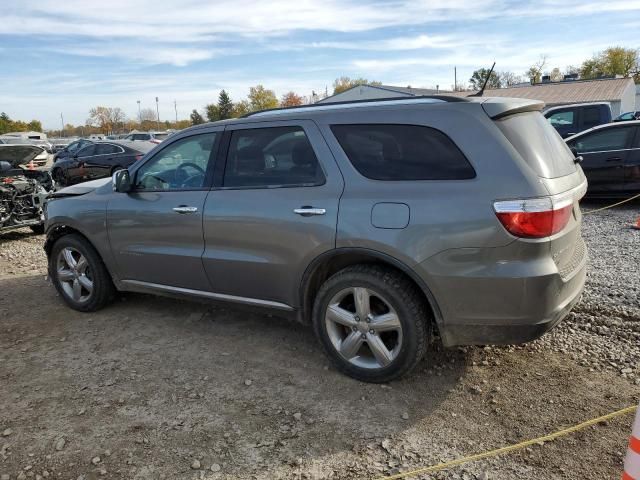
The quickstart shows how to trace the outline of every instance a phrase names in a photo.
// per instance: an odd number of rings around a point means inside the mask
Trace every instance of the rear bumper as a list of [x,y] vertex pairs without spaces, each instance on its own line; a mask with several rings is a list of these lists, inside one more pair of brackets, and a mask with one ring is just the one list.
[[[442,318],[438,326],[444,346],[469,345],[498,345],[517,344],[535,340],[557,325],[579,301],[585,284],[587,256],[584,248],[582,256],[573,266],[570,272],[560,271],[548,253],[530,261],[505,260],[504,252],[500,253],[497,248],[487,252],[482,249],[461,249],[466,251],[448,251],[420,265],[439,307]],[[469,250],[479,250],[480,258],[475,257]]]

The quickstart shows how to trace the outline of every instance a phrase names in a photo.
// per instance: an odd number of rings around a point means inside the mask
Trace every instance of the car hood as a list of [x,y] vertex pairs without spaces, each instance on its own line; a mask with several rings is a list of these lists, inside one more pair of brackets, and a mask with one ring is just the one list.
[[61,197],[83,195],[92,192],[97,189],[107,184],[111,183],[112,179],[108,177],[81,183],[60,189],[50,196],[54,197],[52,198]]
[[0,161],[5,161],[11,164],[12,168],[16,168],[20,165],[26,164],[37,157],[39,155],[44,152],[43,148],[33,145],[8,145],[2,144],[0,147]]

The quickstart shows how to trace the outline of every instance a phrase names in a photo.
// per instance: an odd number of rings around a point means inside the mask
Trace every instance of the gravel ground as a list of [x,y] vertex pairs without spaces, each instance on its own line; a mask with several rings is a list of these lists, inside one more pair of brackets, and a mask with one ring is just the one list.
[[[308,328],[257,313],[143,295],[125,295],[109,309],[87,315],[66,309],[46,280],[42,238],[22,230],[0,236],[0,480],[36,478],[92,479],[103,478],[165,479],[302,478],[373,478],[480,452],[535,437],[638,402],[640,371],[640,302],[639,295],[640,233],[627,227],[640,213],[640,203],[585,217],[584,233],[590,252],[590,269],[584,298],[565,322],[537,342],[517,347],[440,350],[435,346],[414,374],[388,385],[369,385],[346,378],[329,367]],[[551,443],[422,478],[480,480],[619,479],[631,422],[629,415]],[[601,206],[586,203],[585,210]]]

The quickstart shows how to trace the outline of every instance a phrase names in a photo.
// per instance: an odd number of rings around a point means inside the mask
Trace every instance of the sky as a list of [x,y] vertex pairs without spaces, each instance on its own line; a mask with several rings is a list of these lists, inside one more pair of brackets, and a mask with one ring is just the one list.
[[175,119],[174,100],[179,119],[187,119],[191,110],[216,101],[220,89],[226,89],[235,101],[246,97],[250,86],[261,84],[281,95],[291,90],[303,95],[331,90],[333,81],[340,76],[363,77],[390,85],[452,89],[456,65],[459,82],[466,83],[474,70],[497,62],[496,70],[522,74],[544,54],[549,68],[580,64],[585,59],[611,45],[640,48],[640,0],[539,0],[535,1],[491,0],[274,0],[268,1],[228,0],[112,0],[108,2],[87,0],[4,0],[0,25],[0,109],[16,120],[41,120],[45,129],[59,128],[62,114],[65,123],[84,124],[90,108],[98,105],[122,108],[130,118],[137,118],[138,106],[155,109],[155,96],[159,98],[160,120]]

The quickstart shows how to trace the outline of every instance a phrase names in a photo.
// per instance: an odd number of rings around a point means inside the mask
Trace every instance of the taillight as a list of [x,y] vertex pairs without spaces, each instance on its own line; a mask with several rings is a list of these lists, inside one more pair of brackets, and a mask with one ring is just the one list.
[[571,216],[574,201],[580,199],[586,191],[586,183],[568,192],[547,197],[501,201],[494,202],[494,209],[498,218],[507,231],[518,237],[527,238],[542,238],[551,236],[563,230],[567,225]]

